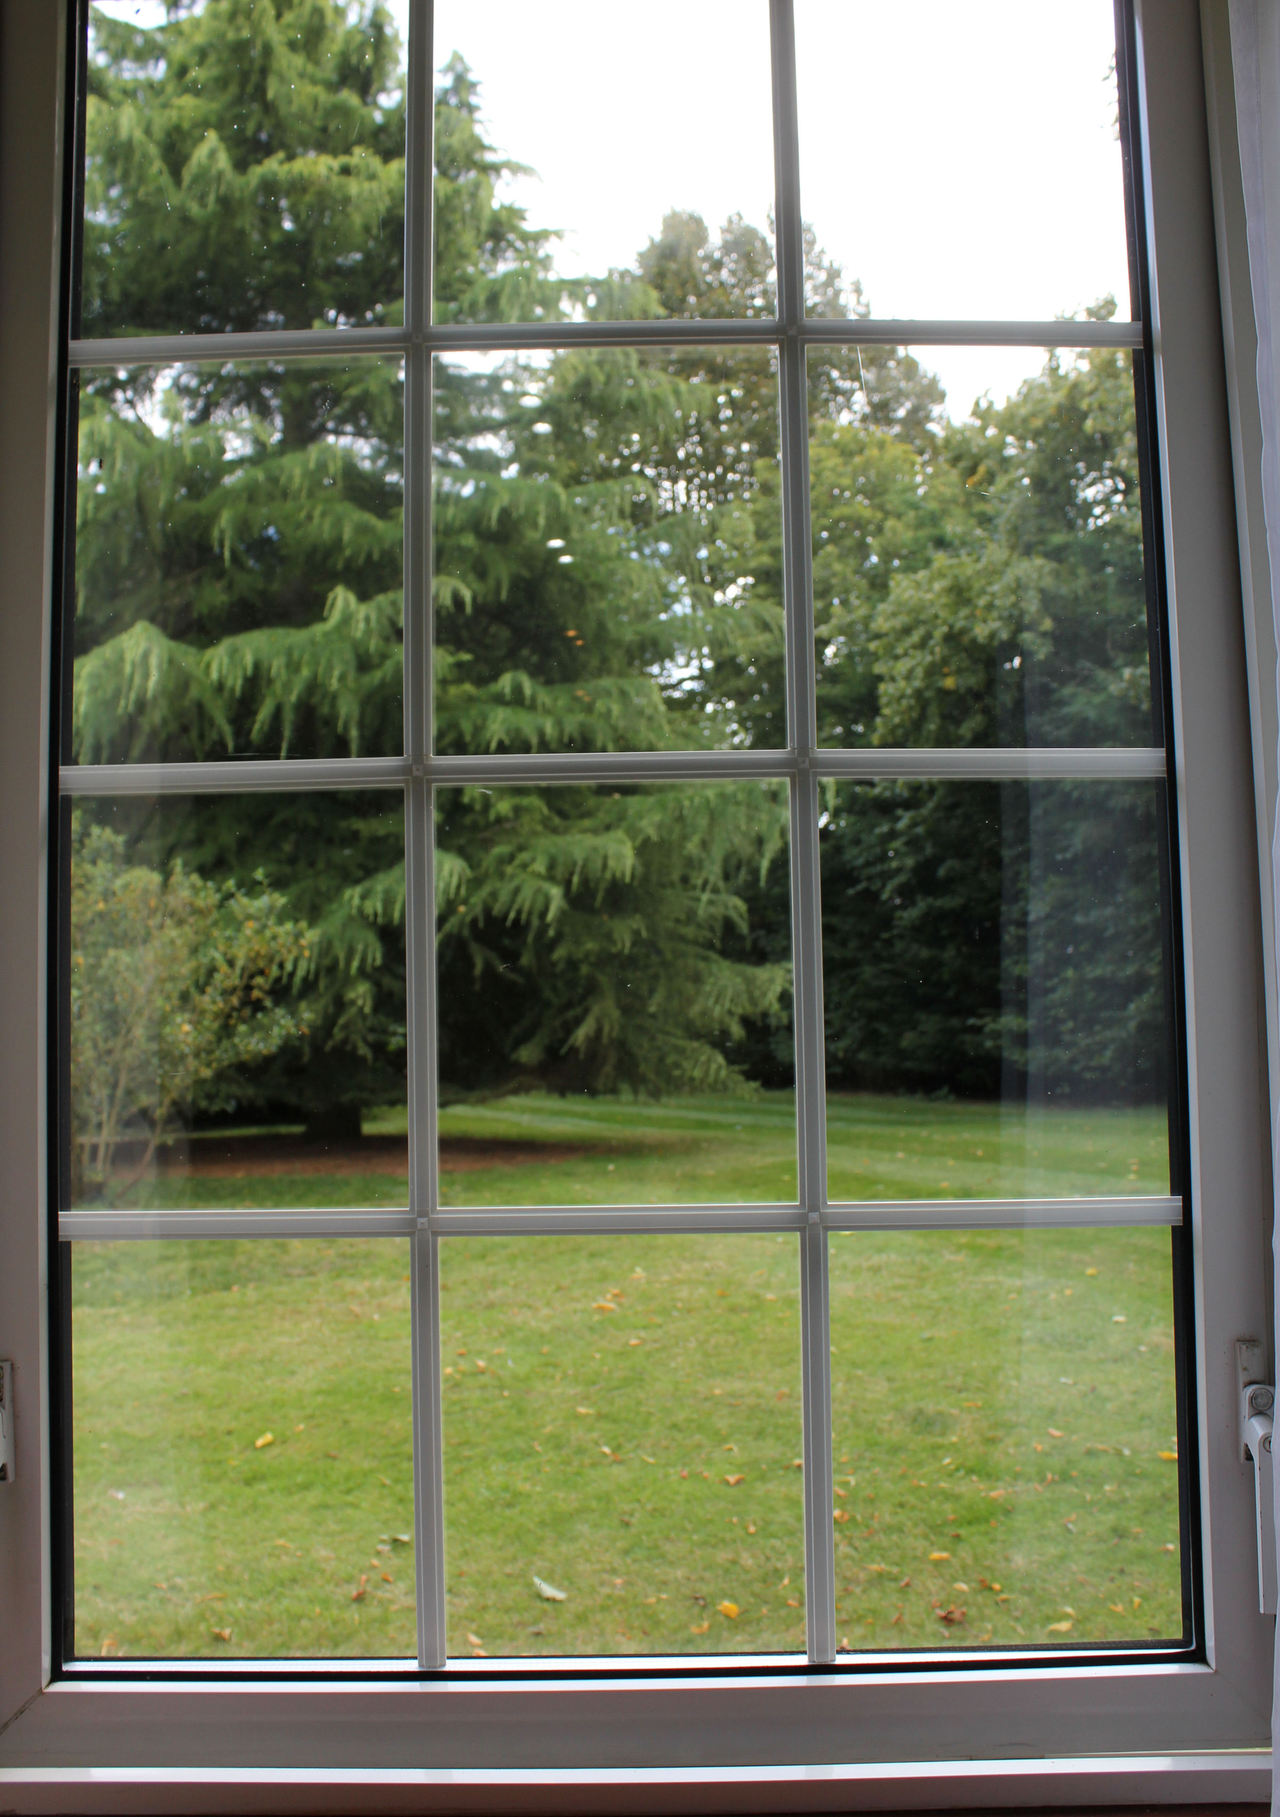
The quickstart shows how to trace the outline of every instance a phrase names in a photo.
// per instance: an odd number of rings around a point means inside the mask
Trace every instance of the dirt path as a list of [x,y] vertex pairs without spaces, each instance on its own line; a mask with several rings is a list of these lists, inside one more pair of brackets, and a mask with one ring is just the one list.
[[[288,1136],[252,1135],[220,1138],[206,1137],[170,1144],[156,1157],[159,1174],[233,1178],[280,1175],[346,1175],[370,1172],[408,1175],[407,1139],[396,1137],[367,1136],[355,1141],[328,1143]],[[444,1173],[569,1161],[598,1151],[584,1145],[535,1144],[457,1137],[441,1140],[439,1165]]]

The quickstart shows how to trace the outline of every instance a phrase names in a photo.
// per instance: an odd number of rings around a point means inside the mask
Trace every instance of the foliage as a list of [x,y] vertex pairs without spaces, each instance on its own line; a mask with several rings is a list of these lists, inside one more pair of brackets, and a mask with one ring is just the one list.
[[241,1078],[307,1033],[292,1005],[281,1000],[311,955],[307,928],[287,918],[284,900],[257,876],[252,887],[211,884],[175,860],[164,874],[129,860],[123,838],[107,828],[77,826],[73,838],[71,883],[70,1020],[74,1193],[106,1191],[121,1142],[141,1143],[141,1171],[184,1112],[232,1107]]
[[[776,367],[770,352],[684,345],[435,361],[433,507],[434,735],[442,754],[785,747],[784,572]],[[402,749],[403,381],[397,363],[355,356],[344,361],[107,368],[82,375],[74,735],[79,759],[378,754]],[[950,422],[938,382],[900,347],[833,347],[811,355],[808,373],[819,740],[827,745],[1143,744],[1152,736],[1140,513],[1129,356],[1109,349],[1051,359],[1012,399]],[[444,792],[437,821],[442,1089],[451,1097],[529,1086],[639,1091],[791,1077],[789,905],[780,802],[758,791],[682,785],[661,790],[515,789]],[[87,183],[85,331],[398,321],[404,122],[396,38],[383,7],[330,0],[211,0],[149,34],[94,16]],[[831,1080],[933,1090],[1158,1091],[1162,1020],[1153,808],[1090,822],[1104,795],[1080,786],[1078,823],[1039,843],[1036,792],[883,784],[844,794],[822,823]],[[287,813],[259,798],[210,807],[199,842],[210,864],[260,865],[321,940],[305,1066],[284,1056],[264,1072],[273,1102],[317,1120],[403,1096],[404,908],[401,828],[339,792]],[[755,225],[671,211],[630,269],[571,284],[556,276],[553,240],[502,195],[511,166],[488,143],[473,75],[453,56],[436,90],[435,309],[439,322],[679,316],[762,318],[775,310],[771,240]],[[829,319],[869,310],[808,234],[805,283],[810,310]]]

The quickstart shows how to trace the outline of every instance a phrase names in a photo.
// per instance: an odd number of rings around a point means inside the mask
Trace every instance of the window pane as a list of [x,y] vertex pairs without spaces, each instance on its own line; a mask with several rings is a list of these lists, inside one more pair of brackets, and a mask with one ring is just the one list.
[[415,1657],[408,1253],[403,1242],[86,1243],[73,1246],[75,1650],[81,1657]]
[[436,482],[433,518],[437,661],[437,749],[446,752],[690,749],[785,743],[776,360],[771,350],[576,350],[536,363],[509,358],[435,361]]
[[77,801],[70,808],[70,1203],[121,1208],[247,1208],[406,1204],[406,1148],[403,810],[398,792],[131,798]]
[[[1153,725],[1132,362],[1125,351],[964,350],[967,365],[938,349],[853,348],[810,358],[810,453],[819,736],[823,745],[974,746],[1147,745],[1160,742]],[[940,363],[955,391],[945,400],[931,370]]]
[[292,365],[112,369],[81,374],[76,551],[74,757],[83,762],[390,754],[402,750],[402,372],[398,362],[373,359],[336,366]]
[[613,1204],[795,1200],[794,1054],[787,1022],[791,975],[786,915],[769,929],[761,924],[769,890],[787,889],[787,804],[784,784],[442,789],[436,793],[441,1197],[444,1204]]
[[842,1650],[989,1645],[1041,1647],[1179,1641],[1183,1631],[1170,1236],[1159,1230],[840,1234],[830,1241],[838,1637]]
[[444,1240],[441,1244],[447,1583],[451,1655],[634,1655],[796,1651],[804,1649],[804,1560],[797,1246],[795,1236],[647,1236]]
[[833,1199],[1034,1197],[1169,1193],[1167,1032],[1162,944],[1158,789],[1152,784],[937,782],[843,785],[833,789],[821,833],[830,1192]]
[[[802,207],[823,251],[875,316],[1051,320],[1111,297],[1127,315],[1129,298],[1121,148],[1118,140],[1113,11],[1110,0],[988,0],[960,9],[942,0],[907,0],[889,8],[863,0],[797,0],[796,24]],[[839,314],[820,268],[810,278],[810,310],[821,315]]]
[[275,5],[122,6],[119,0],[91,11],[86,119],[82,332],[88,336],[234,331],[375,323],[402,315],[404,158],[403,47],[386,8],[317,7],[294,0]]
[[563,313],[611,318],[773,315],[773,162],[768,8],[759,0],[653,0],[639,28],[634,15],[585,0],[558,0],[532,9],[521,0],[438,0],[433,13],[436,61],[435,314],[437,322],[542,319]]

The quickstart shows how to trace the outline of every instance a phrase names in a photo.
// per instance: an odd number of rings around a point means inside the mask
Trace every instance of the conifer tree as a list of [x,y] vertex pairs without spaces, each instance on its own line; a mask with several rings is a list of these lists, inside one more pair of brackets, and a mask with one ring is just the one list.
[[[395,363],[367,356],[321,365],[265,361],[158,372],[114,366],[82,387],[74,740],[82,760],[386,752],[400,749],[401,376]],[[148,34],[95,19],[89,146],[86,327],[101,332],[397,320],[403,132],[395,40],[382,7],[348,9],[332,0],[212,0]],[[715,737],[706,695],[689,711],[685,586],[662,523],[704,536],[717,501],[674,496],[661,476],[605,471],[589,451],[602,435],[637,435],[673,468],[699,414],[700,382],[640,371],[628,355],[597,362],[564,355],[542,370],[508,359],[489,371],[438,361],[435,565],[439,750],[659,749]],[[641,791],[470,791],[448,801],[440,826],[443,1087],[479,1091],[538,1077],[585,1089],[727,1082],[722,1042],[778,1000],[784,972],[721,953],[742,919],[740,888],[776,850],[781,822],[773,797],[685,788],[661,801]],[[271,1092],[324,1122],[403,1091],[403,860],[399,823],[351,795],[204,801],[193,815],[165,809],[166,839],[212,877],[263,867],[314,929],[307,1063],[276,1072]],[[495,194],[503,171],[481,133],[474,83],[455,58],[437,95],[437,299],[444,320],[554,312],[566,293],[551,275],[549,241]],[[637,311],[656,307],[643,279],[617,280]],[[183,249],[196,277],[188,298],[174,260]],[[519,1014],[503,993],[513,965],[519,973]]]

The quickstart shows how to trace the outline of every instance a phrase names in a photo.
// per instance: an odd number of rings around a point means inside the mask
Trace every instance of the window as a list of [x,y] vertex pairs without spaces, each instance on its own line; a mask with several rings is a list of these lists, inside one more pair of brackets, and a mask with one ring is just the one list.
[[[879,929],[858,895],[862,872],[844,876],[842,853],[872,850],[864,830],[888,802],[902,821],[928,825],[921,875],[937,872],[937,829],[955,825],[957,801],[969,829],[995,829],[1011,880],[1034,867],[1043,854],[1060,854],[1045,875],[1062,875],[1063,828],[1111,820],[1094,851],[1075,856],[1078,868],[1140,851],[1164,762],[1148,736],[1120,734],[1104,741],[1072,727],[1070,711],[1057,715],[1057,735],[1043,733],[1047,720],[1020,737],[999,736],[977,745],[944,733],[920,744],[910,733],[872,744],[849,719],[847,704],[832,690],[837,663],[815,641],[811,614],[824,537],[837,548],[845,531],[805,482],[829,451],[805,407],[805,389],[837,388],[851,365],[847,352],[890,344],[860,322],[806,312],[796,149],[803,153],[803,121],[797,138],[790,53],[791,8],[773,8],[773,83],[781,99],[776,127],[781,172],[777,198],[777,327],[764,312],[653,324],[598,297],[571,302],[570,320],[509,322],[468,319],[467,298],[444,298],[438,287],[433,327],[428,302],[428,266],[422,205],[412,179],[408,185],[407,327],[380,316],[361,325],[344,319],[341,299],[333,305],[340,324],[328,329],[202,319],[198,326],[219,338],[196,345],[164,338],[188,325],[176,322],[130,341],[103,303],[105,332],[72,352],[83,398],[98,385],[107,402],[104,439],[112,430],[110,397],[128,391],[121,360],[178,373],[133,394],[144,433],[162,441],[157,425],[181,423],[184,409],[196,443],[212,423],[221,439],[195,450],[194,462],[234,464],[237,452],[261,437],[267,414],[244,403],[284,384],[288,374],[310,389],[312,420],[320,425],[312,450],[299,458],[332,475],[367,475],[383,456],[350,424],[349,398],[360,386],[367,425],[404,361],[405,746],[394,748],[394,728],[374,725],[369,755],[320,751],[282,758],[242,746],[221,762],[208,756],[200,716],[214,711],[194,692],[162,736],[144,709],[130,726],[98,729],[104,762],[63,765],[63,788],[82,810],[72,841],[71,913],[76,926],[75,868],[104,880],[118,860],[120,827],[135,865],[144,823],[165,861],[186,843],[188,894],[173,897],[170,922],[222,914],[231,939],[249,923],[274,919],[278,966],[298,964],[308,938],[273,898],[270,877],[203,895],[196,854],[217,849],[203,830],[230,802],[259,803],[274,792],[287,799],[273,824],[279,840],[341,814],[359,799],[358,819],[368,838],[353,862],[364,869],[346,884],[346,900],[358,913],[371,907],[382,873],[388,869],[379,839],[389,848],[404,836],[408,1128],[411,1132],[408,1203],[356,1205],[352,1211],[214,1205],[207,1212],[150,1205],[112,1209],[72,1201],[58,1224],[62,1241],[109,1240],[127,1268],[144,1277],[170,1252],[157,1246],[157,1238],[207,1245],[234,1219],[247,1247],[287,1239],[292,1254],[317,1255],[332,1240],[410,1252],[411,1311],[369,1292],[369,1307],[400,1323],[403,1340],[380,1334],[377,1342],[403,1342],[403,1356],[413,1355],[417,1522],[414,1525],[419,1663],[429,1669],[489,1648],[460,1642],[445,1629],[445,1593],[451,1564],[439,1515],[441,1496],[452,1495],[447,1446],[451,1387],[437,1329],[468,1291],[460,1283],[468,1270],[491,1270],[496,1279],[514,1265],[506,1258],[539,1245],[563,1257],[546,1265],[546,1280],[563,1279],[574,1272],[570,1249],[584,1231],[599,1241],[597,1326],[626,1327],[645,1349],[645,1329],[627,1304],[645,1291],[612,1278],[626,1231],[630,1262],[637,1242],[662,1230],[667,1255],[683,1244],[692,1280],[715,1243],[743,1258],[730,1266],[725,1297],[758,1274],[760,1283],[750,1309],[753,1332],[776,1316],[781,1358],[789,1329],[799,1331],[795,1382],[779,1380],[781,1396],[804,1410],[791,1443],[781,1415],[771,1418],[772,1451],[751,1459],[783,1485],[768,1506],[803,1535],[803,1600],[809,1666],[792,1666],[787,1644],[764,1649],[735,1639],[744,1612],[726,1592],[723,1609],[707,1611],[705,1633],[715,1615],[718,1650],[755,1659],[746,1674],[734,1672],[732,1657],[704,1662],[695,1678],[671,1677],[675,1667],[656,1647],[661,1669],[612,1678],[599,1665],[561,1669],[561,1679],[503,1675],[487,1663],[450,1665],[446,1708],[432,1679],[356,1687],[331,1673],[323,1699],[233,1652],[202,1665],[194,1683],[162,1687],[151,1674],[131,1680],[111,1658],[103,1631],[100,1652],[110,1662],[57,1678],[11,1732],[19,1750],[44,1726],[56,1751],[79,1726],[128,1712],[127,1722],[164,1723],[179,1697],[209,1705],[236,1727],[234,1737],[216,1723],[208,1763],[228,1763],[238,1748],[256,1760],[284,1767],[322,1721],[339,1736],[344,1763],[386,1766],[449,1765],[479,1771],[588,1764],[584,1737],[599,1718],[618,1722],[616,1747],[608,1754],[611,1767],[653,1756],[645,1729],[659,1724],[666,1758],[694,1758],[708,1767],[852,1759],[868,1763],[973,1758],[975,1733],[988,1753],[1121,1755],[1140,1745],[1147,1751],[1255,1747],[1265,1732],[1262,1662],[1266,1635],[1250,1609],[1250,1488],[1234,1457],[1229,1409],[1234,1383],[1225,1361],[1232,1337],[1263,1326],[1253,1256],[1264,1253],[1249,1207],[1262,1202],[1266,1117],[1261,1113],[1256,1059],[1248,1036],[1256,963],[1249,930],[1232,910],[1250,888],[1251,830],[1237,660],[1223,573],[1230,572],[1230,527],[1217,509],[1200,425],[1220,414],[1201,357],[1215,299],[1196,293],[1193,261],[1163,285],[1164,249],[1205,209],[1194,134],[1184,124],[1199,117],[1196,39],[1180,10],[1139,16],[1138,59],[1145,78],[1146,205],[1156,254],[1149,322],[1077,321],[1054,330],[1060,345],[1131,350],[1151,378],[1161,418],[1164,551],[1169,568],[1175,645],[1172,745],[1177,766],[1188,1025],[1192,1032],[1187,1157],[1189,1198],[1195,1220],[1185,1243],[1195,1288],[1184,1333],[1200,1411],[1199,1453],[1193,1470],[1184,1456],[1191,1498],[1183,1504],[1186,1535],[1195,1533],[1205,1597],[1203,1619],[1187,1619],[1175,1588],[1176,1616],[1162,1618],[1157,1634],[1136,1633],[1130,1609],[1111,1631],[1086,1636],[1126,1645],[1122,1664],[1075,1653],[1072,1611],[1038,1618],[1045,1643],[1063,1651],[1034,1659],[1007,1657],[1002,1665],[964,1644],[958,1630],[969,1625],[968,1602],[947,1568],[929,1579],[941,1607],[926,1618],[941,1639],[902,1659],[883,1660],[896,1639],[887,1616],[871,1647],[849,1632],[867,1600],[849,1589],[865,1567],[842,1552],[841,1519],[855,1482],[837,1482],[842,1423],[857,1405],[857,1378],[832,1365],[843,1342],[883,1357],[883,1328],[864,1299],[840,1297],[869,1250],[865,1238],[888,1225],[901,1251],[900,1279],[888,1286],[912,1305],[934,1232],[999,1229],[1013,1219],[1043,1256],[1070,1255],[1083,1273],[1096,1264],[1071,1247],[1079,1232],[1105,1230],[1107,1242],[1139,1223],[1143,1244],[1175,1224],[1182,1214],[1181,1196],[1166,1176],[1135,1197],[1131,1180],[1066,1170],[1073,1182],[1064,1192],[1039,1186],[1050,1170],[1033,1160],[993,1171],[996,1184],[985,1196],[940,1176],[936,1194],[842,1186],[830,1139],[842,1106],[822,1089],[824,1064],[835,1073],[843,1060],[822,1017],[824,987],[829,998],[848,988],[846,971],[833,971],[832,952],[847,925],[878,958],[875,939],[888,940],[885,965],[905,964],[891,949],[894,927]],[[671,898],[686,902],[694,895],[704,917],[708,895],[741,893],[741,851],[778,853],[773,878],[790,883],[790,925],[793,931],[795,1123],[770,1099],[768,1113],[782,1125],[776,1159],[720,1200],[712,1182],[679,1195],[638,1190],[637,1175],[618,1183],[615,1201],[583,1211],[570,1194],[557,1203],[545,1189],[532,1205],[503,1203],[500,1182],[454,1207],[443,1201],[432,1149],[441,1114],[438,1059],[448,1041],[480,1030],[467,1061],[483,1089],[492,1089],[493,1055],[507,1032],[484,1027],[485,1006],[456,982],[453,1003],[439,986],[426,938],[430,904],[459,913],[475,944],[476,911],[465,889],[490,890],[550,833],[566,836],[564,802],[578,813],[568,834],[585,844],[576,864],[607,863],[610,850],[632,863],[640,824],[679,828],[677,848],[711,851],[739,836],[739,870],[731,875],[675,876]],[[450,509],[463,513],[485,475],[495,496],[535,478],[550,485],[557,479],[550,457],[537,454],[539,427],[547,417],[572,426],[590,388],[635,390],[654,380],[687,396],[696,384],[768,400],[776,371],[777,513],[784,621],[776,674],[760,676],[768,662],[728,640],[721,661],[739,664],[738,687],[716,694],[713,711],[698,669],[710,647],[693,639],[681,620],[707,604],[697,596],[699,586],[737,627],[754,573],[740,568],[716,596],[715,561],[693,550],[683,591],[664,604],[666,646],[634,642],[632,702],[611,708],[622,729],[612,750],[582,727],[565,703],[599,685],[599,673],[576,655],[584,637],[575,622],[558,624],[547,671],[529,676],[525,703],[537,702],[552,731],[541,735],[541,749],[521,721],[507,670],[510,718],[518,729],[505,740],[492,734],[497,689],[447,699],[440,678],[478,652],[464,649],[467,577],[457,580],[459,645],[450,645],[442,629],[449,608],[448,531]],[[617,543],[631,564],[639,548],[608,525],[567,507],[541,538],[547,568],[569,569],[580,564],[593,570],[575,596],[570,580],[556,579],[562,597],[592,605],[591,581],[625,602],[625,578],[617,571]],[[1006,324],[916,323],[895,335],[917,347],[948,340],[1001,344],[1018,337]],[[411,50],[409,170],[422,169],[424,116],[431,67],[421,35]],[[369,1330],[354,1344],[320,1331],[308,1370],[342,1371],[375,1341]],[[590,953],[597,976],[610,949],[611,933],[601,933],[609,898],[597,889],[594,918],[577,903],[579,947]],[[470,1428],[454,1430],[489,1447],[503,1434],[496,1397],[464,1403]],[[631,731],[647,688],[684,737]],[[1107,889],[1142,905],[1150,866],[1121,866],[1106,877]],[[109,446],[81,445],[82,483],[110,488]],[[977,1646],[1019,1646],[1013,1626],[1001,1629],[999,1591],[980,1586],[993,1599],[989,1635],[972,1634]],[[32,68],[52,72],[57,49],[33,16],[22,24],[31,33]],[[19,1506],[29,1542],[40,1530],[39,1496],[24,1468]],[[428,407],[433,403],[441,477],[428,520]],[[708,417],[698,444],[688,416],[671,463],[710,447],[715,424]],[[463,1758],[450,1750],[458,1695],[477,1736]],[[770,1007],[762,967],[738,967],[739,988],[758,992],[751,1005],[761,1013]],[[1013,1021],[1054,1012],[1027,1004],[1021,972],[1001,956],[1010,990],[1022,983]],[[877,1386],[887,1388],[882,1439],[887,1457],[899,1397],[880,1363]],[[1035,1265],[1042,1270],[1045,1307],[1069,1282],[1056,1258]],[[36,1268],[16,1231],[14,1278],[33,1290]],[[188,1743],[154,1734],[158,1761],[182,1765]],[[428,610],[428,528],[435,529],[435,649]],[[1155,942],[1153,910],[1134,908],[1135,945]],[[112,573],[96,563],[92,572],[104,615],[112,611]],[[691,949],[686,930],[674,925],[659,970]],[[555,1741],[535,1741],[527,1726],[554,1709]],[[784,1244],[799,1270],[789,1286],[770,1257]],[[513,400],[501,389],[520,371],[510,356],[522,352],[527,390]],[[689,526],[657,511],[658,536],[673,541]],[[929,1395],[903,1375],[901,1406],[923,1406]],[[675,974],[691,1017],[698,968]],[[432,745],[432,713],[449,726],[452,748]],[[543,1333],[552,1345],[574,1337],[566,1321],[552,1321]],[[542,1578],[549,1623],[561,1602],[555,1580]],[[964,878],[978,875],[971,853],[960,851],[951,870]],[[199,395],[206,374],[224,388],[215,408]],[[474,879],[479,858],[460,854],[497,853],[493,871]],[[971,1252],[971,1274],[992,1266],[990,1248]],[[362,601],[331,599],[327,624]],[[737,1467],[721,1469],[726,1499],[737,1493]],[[14,1668],[15,1683],[36,1685],[30,1660]],[[254,1451],[269,1452],[281,1441],[265,1426]],[[32,1610],[23,1645],[38,1645],[39,1615]],[[600,1472],[613,1468],[612,1435],[602,1430],[596,1442],[610,1453]],[[259,1032],[282,1043],[292,1032],[279,1022]],[[787,1175],[788,1134],[794,1128],[797,1172]],[[640,455],[648,483],[662,460],[658,454]],[[429,8],[413,7],[416,34],[429,27]],[[486,1370],[498,1361],[492,1332],[485,1336]],[[839,894],[850,919],[832,920],[830,903]],[[945,1542],[925,1564],[951,1567]],[[377,510],[364,513],[363,532],[376,539]],[[362,1574],[353,1587],[352,1601],[370,1602]],[[640,1068],[645,1058],[622,1048],[620,1064]],[[526,428],[518,461],[510,424]],[[1023,1058],[1015,1067],[1021,1092],[1031,1069]],[[774,957],[774,999],[787,959]],[[134,898],[120,898],[135,920],[145,913]],[[229,1650],[236,1628],[211,1636]],[[314,402],[346,396],[348,411]],[[599,431],[588,406],[576,423]],[[740,503],[724,481],[726,514]],[[173,1289],[156,1274],[160,1305]],[[521,1042],[525,1057],[539,1049],[530,1034]],[[798,1455],[803,1468],[789,1480],[783,1474]],[[245,723],[271,727],[270,710]],[[644,440],[646,413],[638,410],[636,435]],[[655,481],[645,507],[665,497]],[[254,1736],[271,1730],[278,1740],[259,1745]],[[222,560],[240,559],[223,538]],[[1052,917],[1052,889],[1038,913]],[[77,652],[88,662],[105,642]],[[531,1567],[526,1547],[512,1568]],[[810,517],[820,553],[811,559]],[[670,1198],[671,1209],[654,1208],[646,1201]],[[287,1708],[285,1732],[271,1712]],[[726,1307],[724,1332],[739,1331]],[[473,1569],[494,1568],[482,1551]],[[505,844],[491,829],[517,831]],[[87,1418],[110,1418],[110,1410],[88,1410]],[[942,1371],[965,1368],[953,1354]],[[598,725],[601,700],[584,723]],[[925,1139],[936,1139],[937,1122],[925,1126]],[[66,1652],[84,1653],[77,1634]],[[587,487],[577,471],[567,487]],[[953,1460],[929,1459],[942,1472]],[[82,427],[93,424],[92,411],[82,412]],[[150,877],[164,877],[160,864],[150,866]],[[377,1740],[367,1725],[376,1710]]]

